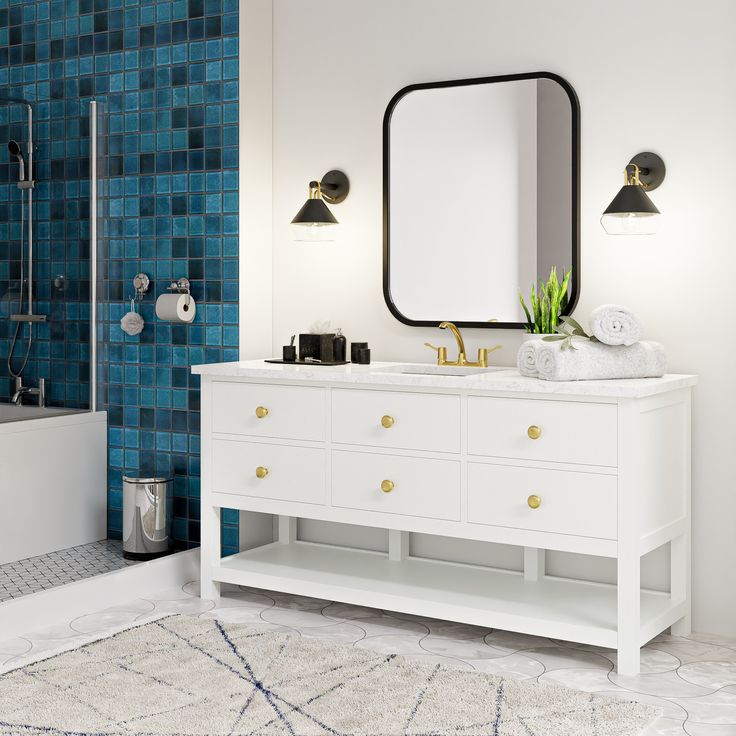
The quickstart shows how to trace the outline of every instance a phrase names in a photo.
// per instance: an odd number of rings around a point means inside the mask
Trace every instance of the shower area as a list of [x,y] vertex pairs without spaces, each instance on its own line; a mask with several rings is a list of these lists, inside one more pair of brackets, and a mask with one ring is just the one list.
[[104,247],[106,196],[105,118],[100,104],[90,99],[27,99],[15,91],[0,90],[0,315],[0,589],[0,602],[126,564],[106,541],[107,487],[107,420],[100,401],[100,348],[105,345],[97,325],[100,312],[98,290],[104,287],[104,275],[97,270]]

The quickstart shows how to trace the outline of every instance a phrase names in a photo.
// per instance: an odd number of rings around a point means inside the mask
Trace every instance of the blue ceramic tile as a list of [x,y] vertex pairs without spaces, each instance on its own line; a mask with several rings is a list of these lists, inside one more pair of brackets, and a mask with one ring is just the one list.
[[[230,359],[237,356],[237,186],[237,0],[93,0],[27,0],[10,4],[14,22],[0,29],[0,87],[13,86],[38,102],[36,113],[37,166],[36,213],[37,308],[54,318],[39,327],[27,371],[29,381],[41,376],[48,378],[50,402],[84,407],[88,400],[88,264],[86,260],[89,130],[86,101],[95,95],[107,112],[107,180],[102,187],[108,196],[106,279],[101,283],[104,347],[99,373],[109,415],[109,534],[121,535],[121,473],[152,471],[174,474],[176,487],[186,501],[175,526],[176,545],[183,549],[199,542],[199,382],[187,372],[190,364]],[[198,321],[190,326],[161,324],[156,319],[152,304],[171,279],[188,275],[201,306]],[[154,279],[153,289],[139,308],[147,324],[142,334],[133,338],[123,334],[118,321],[129,308],[130,280],[142,268]],[[0,181],[0,201],[8,202],[7,215],[0,219],[0,243],[19,239],[21,210],[18,191]],[[0,126],[15,126],[11,133],[22,140],[24,116],[21,107],[0,106]],[[224,552],[237,550],[237,513],[224,515]],[[0,299],[4,296],[18,267],[8,260],[0,263]],[[0,323],[0,372],[8,352],[8,327]],[[64,292],[54,293],[52,282],[56,273],[65,274]]]

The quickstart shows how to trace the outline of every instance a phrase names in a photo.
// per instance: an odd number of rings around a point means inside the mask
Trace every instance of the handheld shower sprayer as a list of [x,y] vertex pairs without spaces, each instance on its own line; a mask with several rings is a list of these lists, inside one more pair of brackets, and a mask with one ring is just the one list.
[[19,163],[19,182],[25,181],[25,160],[21,151],[21,148],[18,142],[14,140],[10,140],[8,143],[8,149],[11,155],[16,157]]

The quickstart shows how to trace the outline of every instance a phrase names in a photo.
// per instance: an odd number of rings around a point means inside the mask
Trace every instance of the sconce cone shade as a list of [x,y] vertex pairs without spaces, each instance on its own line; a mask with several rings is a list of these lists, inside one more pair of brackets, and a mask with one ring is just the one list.
[[640,185],[628,184],[623,186],[601,217],[601,224],[606,232],[611,235],[636,235],[653,234],[657,232],[660,218],[660,212]]
[[291,225],[294,241],[308,243],[321,243],[336,240],[338,221],[321,198],[308,199],[292,221]]
[[315,226],[320,226],[335,225],[339,223],[322,199],[315,198],[313,199],[308,199],[292,221],[292,225]]

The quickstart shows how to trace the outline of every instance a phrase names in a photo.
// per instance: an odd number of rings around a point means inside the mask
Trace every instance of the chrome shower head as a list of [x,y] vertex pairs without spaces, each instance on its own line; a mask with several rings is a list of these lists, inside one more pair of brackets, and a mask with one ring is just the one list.
[[25,162],[20,145],[16,140],[10,140],[8,143],[8,149],[11,155],[16,157],[19,163],[19,181],[21,182],[25,180]]

